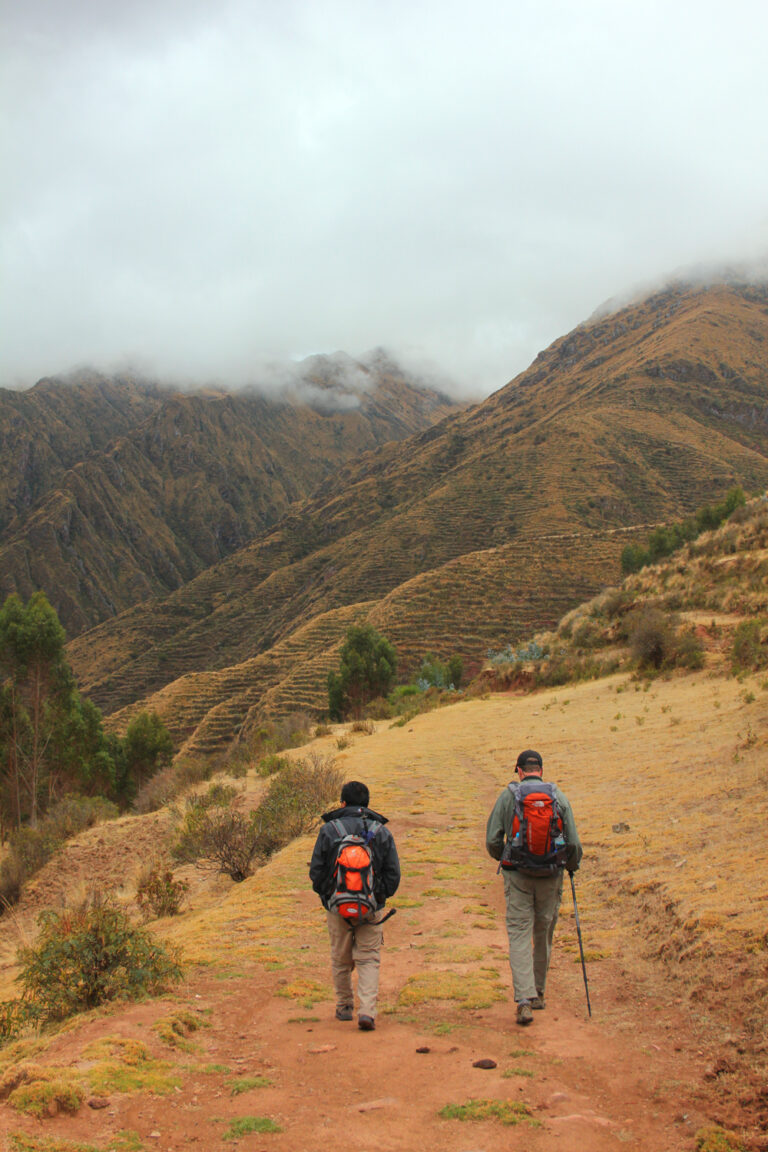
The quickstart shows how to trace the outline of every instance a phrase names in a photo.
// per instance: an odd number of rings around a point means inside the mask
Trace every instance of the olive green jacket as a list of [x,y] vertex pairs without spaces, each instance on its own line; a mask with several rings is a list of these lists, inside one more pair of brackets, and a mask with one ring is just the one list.
[[[486,845],[488,853],[496,860],[500,860],[506,838],[511,831],[515,808],[515,797],[508,786],[499,797],[488,819],[486,834]],[[566,868],[569,872],[576,872],[582,857],[582,847],[578,837],[574,818],[570,803],[560,789],[556,786],[556,798],[562,816],[564,833],[567,845]]]

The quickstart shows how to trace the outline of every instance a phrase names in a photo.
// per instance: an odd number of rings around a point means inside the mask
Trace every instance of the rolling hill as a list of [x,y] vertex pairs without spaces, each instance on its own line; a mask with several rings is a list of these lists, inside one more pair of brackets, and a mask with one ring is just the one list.
[[207,391],[188,394],[130,380],[88,377],[75,381],[43,381],[27,392],[0,391],[0,430],[3,462],[0,484],[4,516],[0,523],[0,596],[44,588],[71,637],[141,601],[172,592],[276,523],[294,501],[304,497],[343,463],[363,451],[423,429],[457,407],[446,396],[409,378],[380,352],[359,363],[343,356],[315,357],[296,368],[281,393]]
[[461,654],[470,672],[479,667],[488,649],[554,624],[565,610],[617,578],[619,552],[631,536],[718,498],[735,482],[754,493],[768,482],[768,289],[730,283],[707,288],[678,284],[610,315],[596,316],[540,354],[529,369],[485,401],[410,438],[349,461],[261,536],[163,599],[148,600],[72,642],[69,654],[83,689],[109,713],[147,701],[168,717],[177,740],[210,751],[262,714],[323,705],[325,678],[350,619],[369,619],[395,639],[405,672],[427,651]]

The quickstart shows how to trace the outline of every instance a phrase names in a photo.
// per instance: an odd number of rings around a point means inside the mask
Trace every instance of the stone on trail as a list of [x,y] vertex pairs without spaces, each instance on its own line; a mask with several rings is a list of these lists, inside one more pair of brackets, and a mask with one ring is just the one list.
[[473,1062],[473,1067],[483,1069],[493,1069],[497,1067],[497,1062],[488,1058],[483,1058]]

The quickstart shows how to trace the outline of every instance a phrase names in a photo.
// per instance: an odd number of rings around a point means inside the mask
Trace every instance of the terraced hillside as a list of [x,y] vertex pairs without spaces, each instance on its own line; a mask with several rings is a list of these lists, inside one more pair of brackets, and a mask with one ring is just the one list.
[[444,396],[408,378],[380,353],[362,365],[343,357],[317,358],[297,368],[290,389],[270,399],[254,391],[237,393],[210,391],[185,394],[122,381],[46,382],[25,393],[0,393],[0,434],[8,444],[2,458],[13,466],[0,477],[10,511],[0,526],[0,597],[16,590],[26,597],[38,587],[44,588],[71,636],[150,597],[169,593],[277,522],[295,500],[304,497],[343,462],[371,448],[423,429],[457,407]]
[[[149,697],[183,676],[226,669],[266,654],[316,617],[357,604],[397,638],[407,665],[426,651],[461,654],[470,669],[479,665],[487,648],[551,625],[563,611],[618,577],[618,556],[627,539],[617,530],[676,518],[720,496],[736,481],[752,492],[768,484],[768,291],[726,284],[708,290],[677,286],[614,314],[590,321],[540,354],[530,369],[484,402],[398,445],[389,445],[344,466],[270,531],[166,599],[139,606],[70,645],[70,655],[81,685],[109,712]],[[326,661],[318,659],[314,698],[322,696]]]

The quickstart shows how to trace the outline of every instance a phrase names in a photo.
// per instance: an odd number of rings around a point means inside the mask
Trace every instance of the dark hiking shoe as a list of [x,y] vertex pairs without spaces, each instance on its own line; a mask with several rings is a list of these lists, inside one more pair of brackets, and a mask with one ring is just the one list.
[[359,1015],[358,1020],[358,1028],[363,1031],[371,1031],[375,1029],[375,1022],[372,1017],[365,1015]]
[[342,1021],[349,1021],[353,1020],[354,1015],[352,1007],[337,1007],[335,1014],[337,1020]]
[[545,1009],[546,1005],[543,994],[538,994],[537,996],[532,998],[529,1002],[532,1010],[541,1010]]
[[518,1025],[526,1026],[533,1022],[533,1015],[531,1005],[528,1001],[521,1001],[517,1007],[517,1013],[516,1020]]

